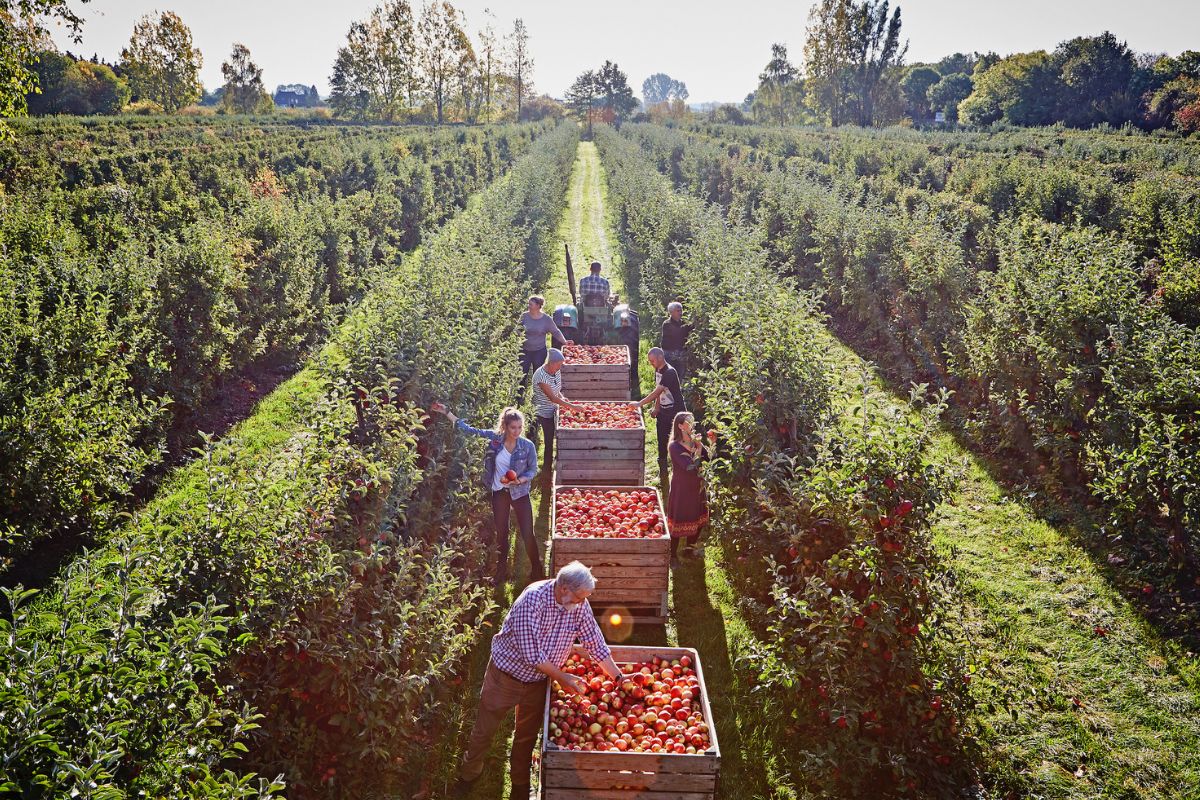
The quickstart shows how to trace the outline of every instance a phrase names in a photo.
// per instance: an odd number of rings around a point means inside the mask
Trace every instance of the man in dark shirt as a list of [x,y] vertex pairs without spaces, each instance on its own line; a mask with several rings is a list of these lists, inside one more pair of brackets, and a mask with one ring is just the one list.
[[660,347],[664,350],[667,360],[678,372],[681,380],[686,379],[686,340],[688,335],[692,330],[692,326],[682,322],[683,309],[680,302],[670,302],[668,306],[668,318],[663,322],[660,341]]
[[647,359],[655,370],[656,388],[641,400],[634,402],[639,408],[652,403],[655,405],[650,414],[656,419],[660,475],[665,475],[667,459],[667,451],[673,423],[676,414],[687,410],[682,393],[678,374],[675,368],[668,363],[662,348],[654,347],[648,352]]

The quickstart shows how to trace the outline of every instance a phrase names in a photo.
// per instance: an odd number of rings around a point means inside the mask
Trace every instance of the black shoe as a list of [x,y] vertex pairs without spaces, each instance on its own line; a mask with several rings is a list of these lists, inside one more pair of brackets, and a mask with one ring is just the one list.
[[529,785],[518,785],[514,784],[511,789],[510,794],[510,800],[529,800],[531,790]]

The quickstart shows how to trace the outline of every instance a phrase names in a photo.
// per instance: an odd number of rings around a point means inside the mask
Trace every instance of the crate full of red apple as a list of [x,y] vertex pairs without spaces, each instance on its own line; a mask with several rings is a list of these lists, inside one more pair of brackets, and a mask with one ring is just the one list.
[[586,345],[574,344],[563,347],[565,359],[562,372],[564,393],[573,399],[584,400],[630,400],[630,349],[624,345]]
[[554,682],[549,686],[544,721],[541,784],[545,800],[597,797],[610,798],[714,798],[721,756],[698,653],[687,648],[615,646],[612,654],[623,674],[618,681],[607,675],[590,657],[572,656],[563,670],[582,679],[587,690],[583,696]]
[[579,403],[581,410],[565,409],[560,410],[556,440],[557,464],[556,483],[563,485],[612,485],[639,486],[644,483],[646,429],[639,409],[632,404],[612,401],[590,401]]
[[598,581],[590,602],[594,612],[609,621],[614,613],[632,624],[664,624],[667,616],[670,566],[669,527],[659,492],[651,487],[555,487],[552,501],[550,553],[553,571],[577,559],[590,568]]

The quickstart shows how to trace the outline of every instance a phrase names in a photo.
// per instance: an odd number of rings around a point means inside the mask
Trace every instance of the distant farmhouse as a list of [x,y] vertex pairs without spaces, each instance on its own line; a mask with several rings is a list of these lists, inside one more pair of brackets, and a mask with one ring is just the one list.
[[276,107],[287,108],[302,108],[319,106],[323,104],[316,87],[299,84],[290,84],[288,85],[279,85],[275,91],[273,98]]

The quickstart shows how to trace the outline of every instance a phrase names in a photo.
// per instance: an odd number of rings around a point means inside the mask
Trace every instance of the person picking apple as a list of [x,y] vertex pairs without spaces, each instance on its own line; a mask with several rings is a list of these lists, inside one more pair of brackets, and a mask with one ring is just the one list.
[[655,346],[648,351],[647,360],[655,370],[655,389],[639,401],[631,401],[639,408],[652,403],[655,405],[650,413],[656,420],[656,426],[660,474],[667,475],[668,448],[672,427],[676,414],[687,411],[677,371],[668,361],[664,349]]
[[474,428],[448,410],[441,402],[434,402],[429,410],[444,416],[463,432],[488,439],[489,443],[484,455],[484,483],[490,490],[498,550],[495,584],[500,587],[507,579],[509,548],[509,525],[510,511],[515,511],[520,535],[531,562],[531,575],[533,580],[542,580],[545,575],[533,527],[533,514],[530,496],[530,485],[538,470],[536,446],[524,436],[525,416],[516,408],[508,407],[499,415],[494,431]]
[[515,728],[510,759],[511,799],[522,800],[529,797],[533,748],[542,722],[548,679],[583,697],[589,689],[581,678],[562,669],[570,656],[583,651],[600,664],[602,670],[617,684],[624,680],[587,601],[597,582],[589,568],[576,560],[560,568],[555,578],[530,584],[514,602],[499,632],[491,640],[491,656],[485,673],[477,716],[452,797],[465,797],[482,773],[484,761],[498,727],[510,709],[515,708]]

